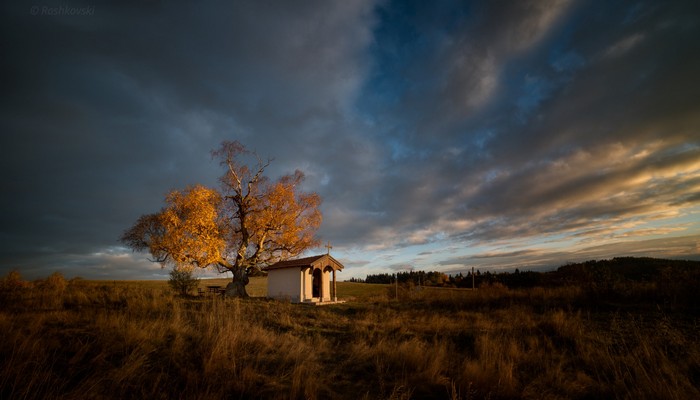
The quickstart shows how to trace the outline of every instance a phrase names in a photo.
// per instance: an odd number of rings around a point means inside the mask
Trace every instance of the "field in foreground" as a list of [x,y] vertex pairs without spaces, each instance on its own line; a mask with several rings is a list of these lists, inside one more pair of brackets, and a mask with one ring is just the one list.
[[[493,399],[522,398],[645,398],[700,399],[700,332],[696,313],[630,297],[607,302],[577,287],[513,290],[496,286],[473,291],[400,288],[398,300],[393,298],[396,288],[379,285],[339,283],[339,295],[353,298],[352,302],[320,308],[254,298],[245,300],[222,299],[217,296],[175,298],[165,283],[64,281],[58,276],[46,281],[3,288],[0,310],[0,398],[213,398],[406,399],[410,398]],[[249,287],[251,295],[264,294],[265,280],[257,277]]]

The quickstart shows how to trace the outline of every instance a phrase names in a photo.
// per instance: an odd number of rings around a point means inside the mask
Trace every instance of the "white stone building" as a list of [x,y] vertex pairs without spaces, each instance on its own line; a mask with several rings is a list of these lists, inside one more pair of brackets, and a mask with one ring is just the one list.
[[326,254],[317,256],[279,262],[264,268],[268,273],[268,297],[278,299],[287,299],[293,302],[308,302],[312,303],[333,302],[337,301],[336,280],[336,271],[341,270],[345,267],[330,255]]

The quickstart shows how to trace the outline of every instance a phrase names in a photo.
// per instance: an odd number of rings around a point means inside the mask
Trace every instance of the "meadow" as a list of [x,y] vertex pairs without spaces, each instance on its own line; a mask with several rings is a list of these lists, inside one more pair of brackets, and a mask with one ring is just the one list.
[[[320,307],[265,300],[266,278],[253,278],[248,288],[251,299],[223,299],[216,295],[176,297],[165,282],[86,281],[54,275],[42,281],[24,282],[16,276],[2,278],[0,322],[0,399],[190,398],[195,399],[249,398],[280,399],[578,399],[608,398],[631,399],[700,399],[700,331],[696,311],[652,302],[640,302],[638,297],[591,300],[590,293],[576,286],[511,290],[497,284],[475,290],[399,287],[385,285],[338,282],[338,293],[347,303]],[[201,285],[226,283],[202,280]]]

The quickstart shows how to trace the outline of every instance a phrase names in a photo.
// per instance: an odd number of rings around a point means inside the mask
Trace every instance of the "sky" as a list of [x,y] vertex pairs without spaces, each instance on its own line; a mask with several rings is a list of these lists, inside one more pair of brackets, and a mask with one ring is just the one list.
[[[141,215],[159,210],[168,191],[198,183],[215,187],[222,170],[209,154],[224,140],[238,140],[262,156],[275,158],[267,173],[274,178],[301,168],[307,175],[303,190],[320,193],[324,220],[317,236],[346,267],[339,279],[414,269],[452,273],[469,270],[542,270],[573,262],[630,255],[700,260],[700,1],[326,1],[161,1],[155,0],[85,1],[3,1],[0,16],[0,131],[0,275],[16,268],[26,278],[37,279],[55,272],[91,279],[164,279],[168,271],[124,247],[117,239]],[[323,246],[305,255],[325,253]]]

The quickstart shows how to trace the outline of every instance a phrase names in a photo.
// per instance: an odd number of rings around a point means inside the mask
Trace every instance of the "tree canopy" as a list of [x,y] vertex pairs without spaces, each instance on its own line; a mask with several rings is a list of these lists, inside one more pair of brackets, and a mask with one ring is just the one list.
[[179,268],[214,268],[220,272],[230,271],[233,275],[232,283],[227,287],[227,295],[246,296],[245,286],[248,282],[248,274],[252,269],[297,256],[306,250],[320,244],[315,234],[323,219],[319,209],[321,201],[319,194],[302,192],[300,187],[305,175],[299,170],[273,181],[263,174],[272,160],[263,161],[256,153],[248,151],[240,142],[224,142],[212,154],[224,169],[220,190],[198,185],[170,192],[165,199],[165,206],[157,213],[143,215],[121,236],[121,241],[136,251],[148,251],[155,262]]

